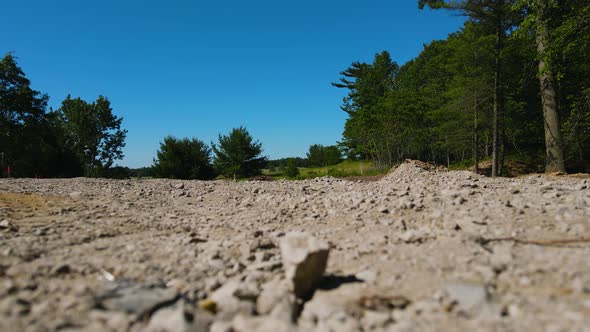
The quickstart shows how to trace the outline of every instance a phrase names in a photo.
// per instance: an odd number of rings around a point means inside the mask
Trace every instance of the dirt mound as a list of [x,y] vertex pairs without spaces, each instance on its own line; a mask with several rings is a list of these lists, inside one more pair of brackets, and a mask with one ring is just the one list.
[[400,179],[410,179],[414,177],[422,175],[429,172],[443,172],[448,170],[441,166],[437,166],[433,164],[426,162],[415,160],[406,159],[403,163],[391,169],[384,178],[384,180],[388,181]]

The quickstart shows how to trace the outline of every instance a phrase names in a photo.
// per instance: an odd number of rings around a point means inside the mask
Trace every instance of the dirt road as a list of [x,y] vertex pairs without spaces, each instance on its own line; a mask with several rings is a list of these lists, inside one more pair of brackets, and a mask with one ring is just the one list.
[[[108,330],[195,331],[404,331],[479,330],[502,331],[587,331],[590,323],[590,180],[582,177],[556,177],[537,175],[511,179],[491,179],[464,172],[444,172],[410,161],[376,182],[356,182],[329,178],[301,181],[256,182],[71,179],[64,180],[0,179],[0,331]],[[294,298],[286,284],[280,244],[285,235],[297,230],[330,245],[327,272],[311,298]]]

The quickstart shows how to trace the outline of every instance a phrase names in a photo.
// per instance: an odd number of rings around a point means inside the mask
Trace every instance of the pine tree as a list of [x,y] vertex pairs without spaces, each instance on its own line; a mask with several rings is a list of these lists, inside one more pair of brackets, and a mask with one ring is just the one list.
[[212,149],[214,153],[214,166],[220,173],[228,177],[251,177],[256,175],[260,175],[262,170],[266,164],[267,158],[262,155],[262,144],[254,140],[245,127],[234,128],[228,135],[219,135],[217,145],[212,142]]

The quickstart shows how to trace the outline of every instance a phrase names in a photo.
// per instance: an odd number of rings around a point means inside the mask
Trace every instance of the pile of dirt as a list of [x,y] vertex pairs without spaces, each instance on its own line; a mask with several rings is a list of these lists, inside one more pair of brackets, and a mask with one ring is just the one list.
[[391,169],[386,175],[383,179],[389,181],[399,179],[412,179],[413,177],[420,176],[426,174],[430,172],[445,172],[448,170],[442,166],[437,166],[433,164],[426,162],[415,160],[406,159],[403,163]]

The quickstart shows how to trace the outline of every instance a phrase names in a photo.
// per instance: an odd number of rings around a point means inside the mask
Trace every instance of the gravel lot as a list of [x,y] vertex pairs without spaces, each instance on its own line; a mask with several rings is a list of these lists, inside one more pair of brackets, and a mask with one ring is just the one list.
[[[490,179],[467,172],[444,171],[419,162],[406,162],[379,181],[367,182],[323,178],[301,181],[250,182],[154,180],[56,179],[0,179],[0,331],[128,331],[437,331],[446,330],[533,331],[588,331],[590,323],[590,178],[583,176],[534,176]],[[311,261],[299,281],[290,280],[285,242],[294,233],[305,239],[296,243]],[[311,256],[329,247],[327,268]],[[312,288],[305,294],[297,291],[298,287]]]

